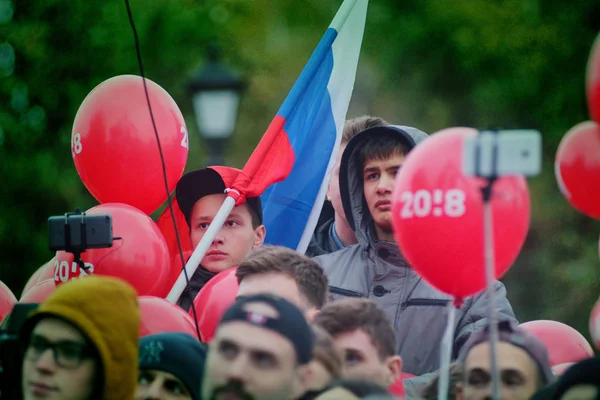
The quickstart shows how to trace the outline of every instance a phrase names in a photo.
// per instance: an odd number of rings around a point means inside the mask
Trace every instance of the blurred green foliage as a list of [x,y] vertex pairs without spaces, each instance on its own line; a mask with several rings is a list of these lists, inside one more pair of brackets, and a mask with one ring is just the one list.
[[[575,124],[588,119],[585,94],[585,71],[591,45],[600,28],[600,3],[594,0],[559,1],[555,0],[498,0],[449,2],[440,0],[371,0],[356,85],[348,117],[369,113],[399,124],[414,125],[429,132],[452,126],[537,128],[544,133],[544,174],[530,181],[532,204],[531,232],[520,257],[504,279],[516,314],[520,320],[553,319],[568,323],[587,335],[588,314],[600,292],[598,241],[599,224],[573,210],[559,193],[552,168],[555,152],[563,134]],[[48,250],[47,217],[80,208],[86,209],[96,204],[79,179],[69,153],[72,121],[84,97],[100,82],[119,74],[139,74],[131,30],[123,1],[0,0],[0,278],[19,296],[29,276],[54,255]],[[228,62],[251,81],[243,99],[235,135],[228,150],[228,163],[241,168],[291,87],[339,5],[340,0],[130,0],[140,39],[146,75],[171,93],[185,115],[191,137],[187,171],[203,166],[205,154],[184,85],[203,60],[206,45],[217,39]]]

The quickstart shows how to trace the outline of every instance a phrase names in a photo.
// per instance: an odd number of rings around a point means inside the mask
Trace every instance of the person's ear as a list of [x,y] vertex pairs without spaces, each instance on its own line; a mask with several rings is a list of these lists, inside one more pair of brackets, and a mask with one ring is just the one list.
[[457,382],[455,388],[455,396],[456,400],[462,400],[463,398],[463,385],[461,382]]
[[309,365],[310,364],[306,364],[298,367],[298,371],[296,385],[294,392],[294,398],[299,398],[306,392],[309,387],[311,380],[312,380],[313,372]]
[[256,228],[254,232],[255,234],[255,239],[253,245],[253,249],[260,247],[264,242],[266,234],[266,229],[264,225],[261,225]]
[[388,383],[387,381],[388,386],[393,384],[401,377],[402,369],[402,361],[399,355],[388,357],[386,362],[388,371]]

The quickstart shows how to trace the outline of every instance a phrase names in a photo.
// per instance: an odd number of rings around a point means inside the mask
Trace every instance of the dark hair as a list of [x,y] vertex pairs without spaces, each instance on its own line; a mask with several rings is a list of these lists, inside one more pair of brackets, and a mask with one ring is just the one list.
[[246,203],[246,207],[250,214],[251,218],[252,228],[255,229],[259,227],[262,223],[261,218],[255,209]]
[[253,275],[271,273],[279,273],[287,275],[293,278],[297,284],[301,293],[311,305],[319,309],[326,303],[328,291],[328,280],[322,267],[315,261],[291,249],[281,246],[272,246],[266,245],[253,250],[240,264],[237,269],[236,274],[239,284],[247,277]]
[[[458,362],[453,362],[455,363],[450,364],[449,372],[449,376],[448,399],[453,400],[456,398],[456,384],[462,380],[463,372],[462,368],[462,364]],[[439,370],[423,388],[421,392],[421,398],[424,400],[438,400],[438,391],[439,381],[440,375]]]
[[389,391],[385,388],[371,381],[359,379],[344,379],[335,381],[330,385],[329,385],[327,391],[336,388],[343,388],[347,390],[356,396],[362,398],[371,395],[390,395]]
[[386,314],[373,301],[366,299],[346,299],[328,304],[317,314],[314,320],[315,324],[325,329],[331,336],[335,337],[341,334],[361,329],[367,334],[378,351],[381,360],[396,354],[396,342],[394,330]]
[[382,118],[378,117],[374,117],[367,115],[362,115],[364,116],[356,117],[346,121],[343,128],[341,143],[346,144],[355,136],[359,133],[365,130],[373,127],[386,125],[390,125],[387,121]]
[[314,337],[313,360],[317,361],[323,365],[333,379],[340,379],[342,373],[343,363],[343,355],[341,351],[334,342],[332,337],[322,328],[313,324],[311,328]]
[[364,141],[361,146],[359,159],[361,164],[359,169],[363,169],[365,161],[374,159],[381,160],[386,159],[394,155],[405,155],[408,153],[408,149],[406,145],[398,135],[386,134],[377,134]]

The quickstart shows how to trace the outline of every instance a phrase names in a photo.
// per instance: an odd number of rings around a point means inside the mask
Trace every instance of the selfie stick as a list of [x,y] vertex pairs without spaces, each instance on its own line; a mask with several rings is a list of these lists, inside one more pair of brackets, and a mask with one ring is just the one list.
[[499,383],[500,379],[497,362],[497,357],[498,329],[495,302],[494,283],[495,285],[495,264],[494,251],[493,228],[493,218],[491,201],[493,185],[497,178],[497,162],[498,158],[497,135],[497,131],[492,131],[494,138],[492,148],[492,164],[491,162],[492,173],[487,176],[481,173],[481,146],[479,141],[475,148],[475,175],[482,177],[487,180],[486,185],[481,189],[482,195],[484,220],[483,218],[484,232],[484,253],[487,287],[488,312],[490,340],[490,353],[492,384],[492,400],[500,400]]

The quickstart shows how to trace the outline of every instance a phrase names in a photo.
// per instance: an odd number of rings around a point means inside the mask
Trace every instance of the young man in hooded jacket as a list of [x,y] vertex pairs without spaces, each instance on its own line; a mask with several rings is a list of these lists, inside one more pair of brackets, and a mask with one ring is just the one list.
[[[429,137],[424,132],[412,127],[387,125],[367,129],[358,134],[348,143],[341,160],[339,177],[341,198],[346,218],[356,234],[358,243],[333,253],[314,258],[323,266],[329,280],[332,300],[348,297],[370,298],[386,312],[395,329],[398,353],[402,357],[404,370],[417,376],[438,370],[440,361],[440,345],[446,325],[447,305],[451,297],[436,290],[422,279],[405,260],[393,237],[391,205],[395,176],[401,167],[405,157],[416,145]],[[454,348],[455,357],[471,333],[486,325],[487,306],[484,294],[469,298],[457,312]],[[514,314],[506,296],[506,292],[502,283],[496,282],[495,286],[498,318],[515,320]]]

